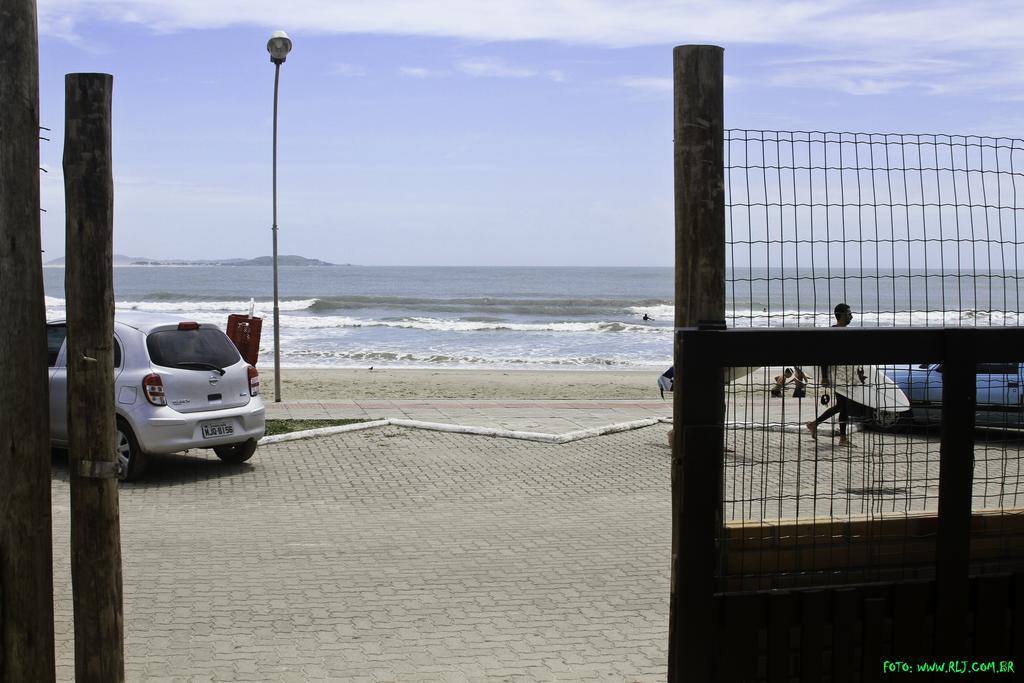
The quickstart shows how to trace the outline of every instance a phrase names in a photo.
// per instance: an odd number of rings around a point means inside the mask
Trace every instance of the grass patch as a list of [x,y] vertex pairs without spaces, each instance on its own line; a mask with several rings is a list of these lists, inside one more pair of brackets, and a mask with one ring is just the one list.
[[369,421],[365,419],[297,419],[293,420],[285,419],[267,419],[265,435],[270,436],[320,428],[345,425],[359,423]]

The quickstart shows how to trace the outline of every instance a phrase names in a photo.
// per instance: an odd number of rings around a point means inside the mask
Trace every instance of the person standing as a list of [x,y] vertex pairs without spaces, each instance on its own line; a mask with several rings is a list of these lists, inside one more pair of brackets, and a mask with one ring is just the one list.
[[[839,420],[840,446],[852,446],[847,438],[847,426],[849,415],[849,408],[847,398],[833,391],[834,404],[814,420],[806,423],[806,427],[809,431],[813,439],[817,439],[817,429],[820,424],[838,414]],[[850,306],[845,303],[840,303],[835,306],[834,311],[836,322],[833,327],[846,327],[852,322],[853,314]],[[830,388],[831,382],[827,366],[822,366],[822,385]]]
[[789,367],[785,367],[782,374],[775,376],[774,381],[774,385],[770,391],[770,395],[774,397],[783,397],[785,392],[786,385],[791,381],[793,374],[793,370]]

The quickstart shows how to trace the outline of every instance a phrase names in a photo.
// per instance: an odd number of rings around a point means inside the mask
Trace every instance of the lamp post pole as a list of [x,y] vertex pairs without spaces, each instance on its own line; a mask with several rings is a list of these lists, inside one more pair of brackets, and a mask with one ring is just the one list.
[[273,207],[272,241],[273,245],[272,257],[273,275],[273,313],[274,335],[274,402],[280,402],[280,343],[278,251],[277,196],[277,132],[278,110],[278,98],[280,63],[275,63],[274,97],[273,114],[273,159],[272,163]]
[[277,202],[277,142],[278,100],[280,67],[284,62],[293,45],[284,31],[275,31],[266,45],[275,68],[273,116],[272,196],[273,212],[272,234],[273,250],[272,255],[273,277],[273,311],[274,333],[274,402],[281,402],[280,381],[280,335],[279,302]]

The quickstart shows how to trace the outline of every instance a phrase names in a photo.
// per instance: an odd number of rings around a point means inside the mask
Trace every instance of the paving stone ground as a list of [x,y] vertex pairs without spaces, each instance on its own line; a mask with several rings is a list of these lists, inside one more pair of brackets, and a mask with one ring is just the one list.
[[[665,680],[666,665],[670,540],[669,454],[663,425],[560,445],[389,427],[262,447],[250,464],[229,467],[199,451],[155,458],[146,481],[121,486],[127,678],[133,681],[425,681]],[[74,680],[66,464],[57,459],[53,486],[58,679]]]
[[[557,444],[389,427],[262,446],[251,463],[230,467],[202,451],[156,457],[145,481],[121,486],[127,678],[131,681],[653,681],[665,679],[672,510],[667,425]],[[818,515],[888,514],[936,509],[939,442],[935,430],[890,434],[856,431],[853,449],[838,448],[825,425],[814,442],[802,424],[820,409],[816,401],[766,400],[763,391],[730,403],[723,484],[727,520]],[[392,402],[379,407],[383,415],[558,433],[665,413],[666,403],[631,406],[624,402],[448,402],[436,405]],[[1018,434],[978,434],[973,507],[1005,509],[1024,505]],[[74,678],[68,532],[67,462],[57,459],[53,484],[58,680]],[[279,405],[280,416],[372,416],[366,406]]]

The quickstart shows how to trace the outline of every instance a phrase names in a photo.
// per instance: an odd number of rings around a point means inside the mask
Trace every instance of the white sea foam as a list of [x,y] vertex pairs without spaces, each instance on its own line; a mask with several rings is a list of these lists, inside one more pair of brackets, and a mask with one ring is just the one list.
[[[671,333],[671,326],[618,320],[524,322],[496,319],[473,320],[421,316],[396,319],[378,319],[331,315],[304,315],[318,299],[281,301],[282,330],[317,330],[374,328],[419,330],[442,333],[498,332],[611,333],[664,336]],[[879,327],[1008,326],[1024,324],[1024,315],[1013,311],[933,310],[887,312],[855,311],[855,325],[861,327]],[[181,315],[202,322],[224,325],[229,314],[249,312],[249,301],[122,301],[115,304],[117,310],[148,311]],[[831,312],[788,309],[769,311],[746,308],[737,308],[726,312],[726,320],[730,327],[827,327],[835,322]],[[629,311],[642,315],[645,310],[655,323],[668,323],[674,318],[674,306],[658,306],[653,308],[633,307]],[[47,296],[45,302],[48,319],[64,317],[65,299]],[[253,314],[264,319],[264,327],[269,326],[272,310],[270,302],[256,302]]]
[[[400,306],[365,306],[319,305],[331,298],[290,299],[281,302],[281,359],[286,367],[353,367],[382,366],[438,368],[648,369],[671,364],[673,306],[669,304],[584,308],[568,305],[556,311],[549,305],[525,310],[499,310],[461,300],[454,310],[439,310],[429,299],[402,301]],[[1022,324],[1024,316],[1012,311],[925,311],[876,312],[855,310],[857,327],[925,326],[998,326]],[[115,304],[117,309],[169,313],[225,328],[229,313],[248,313],[249,301],[236,294],[216,301],[188,300],[188,295],[129,295]],[[731,327],[827,327],[835,322],[831,310],[802,310],[794,306],[772,311],[745,302],[726,311],[726,320]],[[263,319],[261,365],[272,355],[273,327],[271,302],[255,302],[255,315]],[[62,297],[46,296],[47,318],[63,318],[66,302]],[[652,320],[640,320],[646,313]]]
[[[855,311],[855,325],[865,327],[885,327],[922,326],[931,327],[954,326],[1010,326],[1024,323],[1024,315],[1014,311],[938,310],[900,311],[891,312]],[[764,308],[739,307],[726,311],[726,320],[730,327],[772,327],[809,326],[828,327],[836,322],[831,311],[802,310],[791,308],[770,311]],[[642,316],[645,312],[656,321],[673,321],[675,313],[674,305],[649,307],[630,307],[630,311]]]
[[[197,301],[182,300],[178,301],[115,301],[115,309],[188,314],[194,312],[248,313],[250,304],[249,300]],[[278,308],[282,311],[301,311],[309,309],[318,299],[281,300]],[[66,299],[47,296],[44,301],[48,308],[65,308]],[[270,314],[272,310],[272,303],[267,301],[256,301],[255,306],[256,314]]]
[[[115,307],[115,317],[119,311],[140,311],[174,315],[201,323],[219,325],[222,329],[226,327],[228,313],[248,313],[248,305],[244,310],[240,308],[228,311],[188,309],[164,309],[149,307],[123,307],[117,303]],[[58,303],[47,303],[46,316],[48,320],[63,319],[66,315],[66,309],[63,299]],[[254,315],[263,318],[265,322],[265,328],[270,325],[270,312],[263,313],[257,308]]]
[[[310,298],[280,301],[280,309],[285,315],[281,328],[315,330],[319,329],[374,328],[414,329],[438,332],[475,332],[482,331],[596,333],[666,334],[671,332],[671,327],[625,320],[524,322],[498,319],[461,319],[420,316],[395,319],[378,319],[331,315],[304,315],[319,299]],[[864,327],[917,326],[1010,326],[1024,323],[1024,315],[1013,311],[931,310],[889,312],[855,311],[855,325]],[[194,301],[143,301],[116,301],[116,310],[147,311],[176,314],[209,322],[224,324],[228,314],[249,312],[249,302],[242,300]],[[826,327],[834,323],[832,312],[786,309],[769,311],[743,307],[726,311],[726,321],[733,327],[815,326]],[[670,305],[647,307],[628,307],[630,313],[640,316],[646,313],[657,323],[668,323],[674,319],[674,307]],[[46,295],[45,304],[49,319],[64,314],[66,300]],[[254,315],[266,319],[272,316],[271,302],[255,302]]]
[[630,306],[627,310],[638,317],[642,318],[645,314],[655,321],[663,321],[670,322],[674,320],[675,312],[675,306],[668,304],[659,304],[661,305],[639,306]]
[[[123,301],[115,303],[116,309],[167,312],[188,312],[205,311],[231,313],[248,313],[250,301]],[[300,311],[305,310],[315,303],[316,299],[302,299],[300,300],[283,300],[279,302],[279,310],[284,311]],[[272,312],[272,302],[255,302],[255,310],[261,314]]]
[[[959,310],[949,311],[934,310],[928,311],[863,312],[855,311],[854,325],[861,327],[908,327],[1005,326],[1017,325],[1024,321],[1024,315],[1011,311],[989,311]],[[832,312],[827,313],[789,310],[766,312],[747,309],[738,309],[727,313],[727,319],[731,327],[756,327],[809,326],[826,327],[835,323]]]
[[[282,352],[282,364],[292,367],[364,367],[368,365],[397,366],[412,368],[448,368],[473,367],[531,369],[632,369],[663,368],[667,360],[659,357],[639,357],[631,355],[584,356],[580,355],[560,356],[555,353],[545,353],[534,355],[503,354],[481,355],[470,353],[423,353],[367,349],[345,350],[301,349],[290,348]],[[262,357],[268,357],[273,347],[263,347],[260,351]]]
[[488,331],[581,333],[594,332],[624,332],[646,334],[669,334],[671,329],[616,321],[558,322],[528,323],[500,321],[475,321],[420,317],[407,318],[396,320],[384,320],[364,319],[346,316],[290,316],[282,322],[282,326],[299,329],[358,328],[378,328],[411,329],[440,332],[481,332]]

